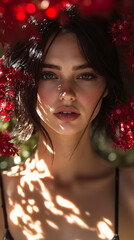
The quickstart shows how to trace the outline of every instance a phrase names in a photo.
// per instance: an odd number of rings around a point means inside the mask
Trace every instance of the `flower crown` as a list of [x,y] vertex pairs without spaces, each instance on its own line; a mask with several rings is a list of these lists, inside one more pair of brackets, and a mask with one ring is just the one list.
[[[113,37],[113,42],[120,46],[124,45],[124,57],[130,71],[134,72],[134,16],[133,18],[134,1],[130,0],[128,6],[126,0],[119,1],[111,0],[103,0],[101,1],[97,0],[87,1],[75,0],[65,1],[59,0],[57,4],[54,0],[31,1],[21,0],[21,4],[19,0],[14,0],[10,1],[2,0],[0,4],[0,41],[2,45],[9,44],[23,37],[25,31],[27,37],[35,40],[38,36],[33,26],[46,19],[46,18],[53,19],[57,17],[60,12],[61,14],[63,9],[69,9],[74,6],[78,9],[78,12],[82,15],[98,14],[104,17],[108,17],[114,9],[122,16],[113,23],[111,30]],[[134,147],[134,96],[128,96],[128,102],[124,105],[118,102],[117,104],[108,115],[108,119],[109,131],[114,143],[114,146],[126,150]],[[31,85],[32,77],[28,72],[21,73],[16,67],[18,66],[6,68],[0,59],[0,111],[2,120],[9,121],[15,108],[12,100],[15,96],[15,89],[26,81]],[[8,156],[17,154],[18,150],[14,147],[9,134],[7,131],[4,133],[0,132],[0,154],[6,155]],[[62,24],[65,24],[67,20],[65,14],[62,17]],[[27,28],[30,24],[31,28]]]

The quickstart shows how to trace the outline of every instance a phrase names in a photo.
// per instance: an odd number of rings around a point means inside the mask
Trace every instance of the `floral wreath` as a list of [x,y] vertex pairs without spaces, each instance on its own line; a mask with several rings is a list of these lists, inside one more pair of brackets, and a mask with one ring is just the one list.
[[[115,9],[122,16],[113,23],[111,30],[113,37],[113,42],[119,46],[123,46],[124,50],[123,55],[130,71],[134,73],[134,18],[133,14],[134,4],[134,0],[101,0],[95,0],[87,1],[81,0],[57,1],[57,3],[53,0],[21,0],[21,4],[19,0],[1,0],[0,7],[0,41],[2,45],[9,44],[25,35],[24,30],[28,37],[36,37],[36,33],[34,28],[28,29],[27,26],[31,18],[41,21],[45,18],[54,19],[64,8],[68,8],[74,4],[82,15],[98,14],[102,16],[106,17]],[[134,147],[134,96],[128,96],[128,101],[125,105],[117,102],[117,104],[108,115],[108,122],[110,134],[113,140],[114,146],[126,150]],[[10,121],[15,107],[13,103],[13,99],[15,96],[15,92],[18,86],[25,83],[28,80],[30,85],[32,76],[26,72],[22,75],[21,71],[17,69],[17,66],[5,67],[0,58],[0,109],[1,119],[4,121]],[[16,149],[8,132],[4,132],[6,133],[0,132],[0,154],[8,156],[18,154],[18,149]],[[66,22],[66,17],[62,19]]]

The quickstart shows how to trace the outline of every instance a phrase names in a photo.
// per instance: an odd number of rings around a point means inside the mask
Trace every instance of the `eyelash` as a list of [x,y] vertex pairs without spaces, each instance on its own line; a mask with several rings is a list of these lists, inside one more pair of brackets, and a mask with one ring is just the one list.
[[[76,78],[79,79],[83,79],[80,77],[85,75],[86,77],[86,78],[82,80],[88,81],[89,79],[89,81],[95,79],[97,76],[95,74],[87,73],[83,73],[81,74]],[[42,74],[42,78],[47,81],[47,80],[56,79],[58,78],[54,75],[56,74],[54,74],[50,72],[44,72],[46,73]],[[45,76],[49,76],[48,75],[52,77],[49,77],[49,79],[45,78]],[[54,79],[52,76],[55,76]]]
[[[85,75],[86,77],[84,80],[86,81],[90,80],[88,81],[95,79],[96,77],[96,75],[95,74],[87,73],[84,73],[80,74],[77,78],[77,79],[81,79],[79,76],[81,76]],[[90,75],[90,78],[87,78],[87,76],[89,77]]]
[[45,77],[43,76],[49,75],[53,76],[52,75],[54,76],[54,74],[50,72],[46,72],[42,74],[42,78],[45,80],[58,79],[56,77],[54,78],[50,77],[49,79],[45,79]]

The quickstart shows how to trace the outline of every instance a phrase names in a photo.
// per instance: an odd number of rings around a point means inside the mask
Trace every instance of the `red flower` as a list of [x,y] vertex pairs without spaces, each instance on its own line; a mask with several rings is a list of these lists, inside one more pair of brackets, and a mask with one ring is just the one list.
[[127,44],[133,39],[134,30],[132,24],[131,26],[132,21],[128,18],[126,18],[122,20],[118,19],[117,22],[114,23],[112,29],[113,38],[114,42],[118,45]]
[[108,114],[108,120],[109,132],[113,140],[114,146],[117,147],[122,148],[120,149],[126,150],[134,147],[134,96],[130,96],[129,94],[128,100],[129,100],[127,104],[124,105],[119,103],[112,109],[111,113]]
[[11,65],[9,68],[5,67],[2,63],[2,61],[0,58],[0,112],[4,121],[8,121],[10,120],[12,116],[12,112],[14,111],[15,107],[13,103],[13,99],[15,96],[16,91],[19,86],[25,84],[26,82],[29,86],[32,82],[32,75],[26,72],[22,75],[22,73],[18,68],[17,70],[17,65],[14,69]]
[[18,150],[15,148],[13,143],[11,143],[11,139],[10,136],[7,131],[3,134],[4,133],[0,132],[0,154],[7,156],[11,156],[11,155],[15,156],[13,155],[18,154]]

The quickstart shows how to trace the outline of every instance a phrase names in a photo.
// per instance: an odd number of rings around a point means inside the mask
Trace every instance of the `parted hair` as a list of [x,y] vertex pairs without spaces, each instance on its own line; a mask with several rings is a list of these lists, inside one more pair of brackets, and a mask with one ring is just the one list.
[[[58,35],[61,31],[66,30],[70,32],[75,33],[86,60],[97,73],[105,77],[108,91],[108,95],[103,99],[100,111],[96,117],[92,122],[92,126],[95,132],[104,129],[107,131],[107,114],[116,103],[116,101],[123,102],[126,100],[126,94],[124,88],[124,86],[120,72],[120,68],[117,50],[112,38],[111,30],[111,24],[109,19],[97,16],[92,16],[84,17],[73,7],[64,10],[64,12],[68,20],[65,25],[62,22],[62,17],[58,15],[55,19],[45,19],[37,24],[36,27],[39,34],[39,39],[37,40],[32,37],[23,41],[20,41],[14,44],[10,48],[10,54],[8,60],[8,65],[16,65],[22,72],[25,71],[32,73],[33,78],[33,82],[30,86],[26,82],[23,86],[21,85],[17,90],[16,96],[14,100],[16,108],[15,113],[16,124],[15,129],[16,135],[20,136],[22,141],[25,141],[34,133],[41,130],[47,140],[48,138],[52,145],[52,143],[48,133],[45,128],[41,125],[39,116],[36,111],[38,84],[39,83],[42,65],[48,50],[51,46]],[[44,51],[45,47],[52,35],[53,37],[45,53]]]

